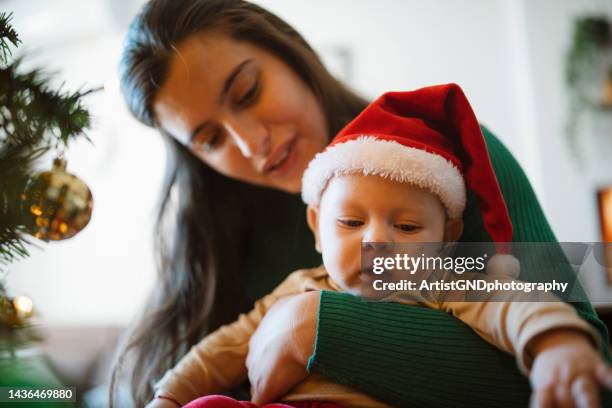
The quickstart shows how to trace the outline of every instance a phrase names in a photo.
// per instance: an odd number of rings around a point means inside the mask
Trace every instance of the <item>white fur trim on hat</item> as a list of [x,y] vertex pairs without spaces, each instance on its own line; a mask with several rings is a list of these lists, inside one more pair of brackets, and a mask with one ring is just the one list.
[[331,179],[336,176],[360,173],[367,175],[375,175],[403,183],[409,183],[428,190],[437,195],[447,210],[448,216],[453,219],[461,217],[466,204],[466,190],[463,176],[454,164],[441,156],[421,149],[405,146],[397,142],[364,135],[352,140],[331,146],[319,154],[309,163],[302,180],[302,197],[305,203],[313,205],[318,204],[322,193]]

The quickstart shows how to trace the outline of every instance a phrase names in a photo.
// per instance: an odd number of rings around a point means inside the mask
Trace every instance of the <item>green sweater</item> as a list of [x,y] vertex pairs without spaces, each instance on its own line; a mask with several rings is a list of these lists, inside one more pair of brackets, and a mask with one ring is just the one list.
[[[368,302],[344,293],[324,292],[321,295],[315,351],[310,360],[308,369],[318,371],[336,382],[349,385],[396,406],[439,406],[470,407],[476,404],[492,407],[506,407],[527,406],[530,393],[528,381],[518,370],[514,357],[487,343],[465,324],[446,313],[422,307],[380,302]],[[305,222],[286,222],[291,217],[305,217],[302,206],[283,217],[268,218],[262,222],[269,234],[259,243],[254,256],[267,266],[268,279],[261,280],[261,272],[250,274],[254,277],[248,285],[255,299],[270,291],[270,284],[280,282],[288,271],[320,263],[320,258],[316,254]],[[511,154],[493,134],[483,127],[483,131],[497,178],[508,207],[514,230],[514,242],[557,242],[524,172]],[[464,214],[465,226],[462,241],[473,242],[491,241],[483,227],[477,203],[470,197]],[[577,312],[597,329],[607,345],[608,333],[589,303],[574,303]],[[521,279],[527,279],[534,270],[541,270],[541,261],[521,259]],[[282,257],[276,246],[275,265],[270,265],[269,251],[275,244],[274,235],[285,243]],[[556,273],[570,273],[567,271],[552,271]],[[310,245],[310,251],[302,251]],[[287,236],[287,225],[291,226]]]

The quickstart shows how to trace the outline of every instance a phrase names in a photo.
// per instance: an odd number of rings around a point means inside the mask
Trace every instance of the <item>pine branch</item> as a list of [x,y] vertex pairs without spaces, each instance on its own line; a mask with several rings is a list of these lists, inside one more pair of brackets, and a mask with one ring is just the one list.
[[0,13],[0,194],[0,273],[9,264],[17,259],[27,257],[28,233],[32,227],[28,209],[23,207],[22,195],[31,176],[34,162],[45,153],[51,150],[64,151],[68,146],[69,142],[78,137],[85,137],[84,130],[90,126],[90,115],[81,103],[82,93],[51,89],[48,85],[50,77],[39,69],[20,73],[20,58],[9,63],[10,45],[17,46],[20,41],[15,31],[10,25],[12,14]]
[[17,33],[10,24],[10,22],[12,19],[12,13],[8,13],[2,12],[0,15],[0,63],[6,64],[11,53],[10,48],[10,44],[17,47],[20,42],[20,40]]
[[52,90],[46,85],[49,79],[42,71],[36,70],[23,74],[19,73],[20,59],[5,68],[0,69],[0,142],[10,145],[23,146],[40,145],[42,144],[59,148],[66,148],[70,139],[80,136],[90,123],[90,118],[87,110],[82,107],[79,92],[65,92],[61,90]]
[[0,270],[3,270],[7,266],[17,260],[26,258],[29,254],[25,245],[30,243],[24,239],[24,235],[28,233],[24,227],[20,226],[12,230],[10,229],[0,230]]

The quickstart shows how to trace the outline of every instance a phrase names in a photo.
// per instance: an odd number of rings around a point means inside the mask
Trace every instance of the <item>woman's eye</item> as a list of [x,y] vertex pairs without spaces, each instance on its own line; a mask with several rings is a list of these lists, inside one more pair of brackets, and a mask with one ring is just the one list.
[[412,224],[396,224],[395,227],[401,230],[401,231],[410,233],[417,232],[419,229],[420,231],[420,226]]
[[193,147],[196,149],[201,149],[206,152],[210,152],[216,147],[218,146],[222,138],[222,134],[221,130],[215,130],[211,137],[206,138],[202,137],[203,140],[195,140]]
[[364,222],[359,220],[349,219],[339,219],[338,222],[343,225],[349,227],[358,227],[364,225]]
[[249,104],[254,101],[259,92],[260,87],[259,84],[259,77],[257,77],[253,83],[253,85],[242,95],[238,101],[238,105],[243,106],[245,106]]
[[205,151],[209,152],[214,149],[215,146],[219,144],[221,137],[221,133],[222,132],[218,131],[204,144],[204,147]]

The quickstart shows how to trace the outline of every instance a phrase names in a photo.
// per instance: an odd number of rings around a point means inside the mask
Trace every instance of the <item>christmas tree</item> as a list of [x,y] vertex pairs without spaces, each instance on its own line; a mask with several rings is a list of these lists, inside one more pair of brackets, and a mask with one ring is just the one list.
[[[50,182],[51,172],[42,175],[34,173],[34,163],[46,153],[50,152],[61,156],[71,141],[79,137],[85,137],[83,131],[90,126],[90,117],[86,109],[82,106],[81,99],[84,93],[66,91],[49,86],[50,77],[40,70],[21,70],[22,58],[13,58],[13,50],[21,43],[18,35],[11,25],[12,14],[0,13],[0,348],[25,342],[28,338],[18,338],[18,333],[25,333],[31,308],[31,302],[23,298],[10,298],[6,292],[3,278],[9,271],[10,264],[19,259],[28,256],[28,246],[34,243],[33,236],[44,240],[55,239],[49,235],[50,228],[49,219],[54,220],[62,209],[42,205],[41,200],[47,190],[41,189],[41,185]],[[62,186],[62,195],[55,200],[66,198],[66,188]],[[69,228],[63,222],[58,228],[65,232]],[[65,163],[58,161],[57,166],[60,171]],[[73,176],[62,173],[63,180]]]

